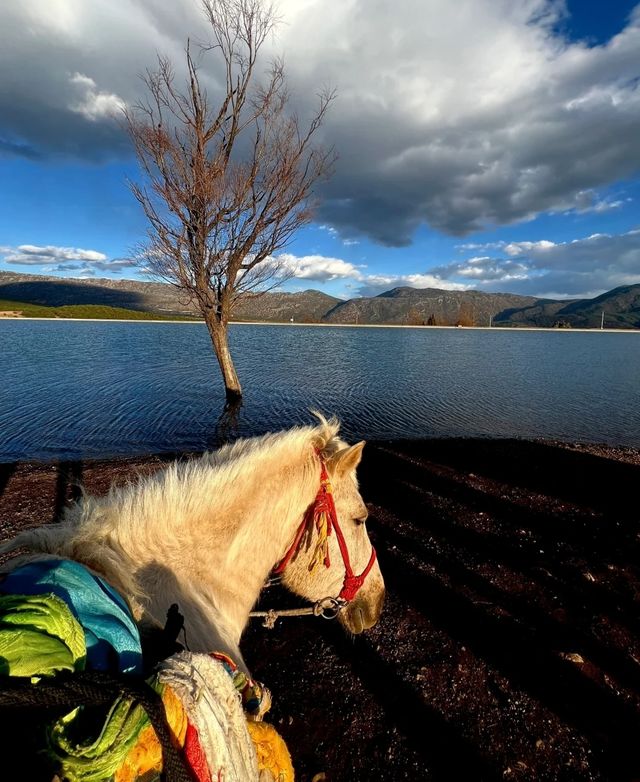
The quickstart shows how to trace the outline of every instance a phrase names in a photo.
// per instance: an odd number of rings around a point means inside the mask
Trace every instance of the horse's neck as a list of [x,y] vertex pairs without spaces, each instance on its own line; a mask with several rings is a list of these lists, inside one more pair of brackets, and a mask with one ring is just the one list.
[[247,622],[249,613],[255,604],[266,580],[273,567],[282,559],[295,534],[296,529],[312,498],[301,492],[299,501],[293,505],[288,497],[275,498],[271,495],[262,499],[258,493],[220,561],[219,571],[211,573],[211,583],[215,597],[238,639]]
[[[178,603],[185,619],[190,648],[195,651],[212,651],[215,644],[237,656],[239,641],[251,610],[271,569],[279,562],[294,536],[297,527],[315,492],[311,477],[300,470],[300,483],[293,486],[275,487],[269,480],[257,482],[254,488],[232,502],[222,499],[220,503],[204,510],[204,517],[211,521],[186,537],[184,550],[169,563],[153,562],[147,571],[143,568],[139,571],[145,590],[152,598],[153,614],[161,622],[161,614],[173,601]],[[228,523],[220,525],[220,518],[225,518]]]

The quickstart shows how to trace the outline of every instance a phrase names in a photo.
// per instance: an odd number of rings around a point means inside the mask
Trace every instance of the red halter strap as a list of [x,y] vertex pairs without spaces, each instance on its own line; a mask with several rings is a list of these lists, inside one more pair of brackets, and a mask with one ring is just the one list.
[[[321,484],[313,504],[309,508],[298,528],[293,541],[283,558],[273,570],[275,574],[281,574],[299,549],[307,527],[314,525],[320,530],[322,524],[326,523],[326,538],[334,529],[345,568],[345,576],[342,588],[337,599],[349,602],[353,600],[372,568],[376,560],[376,552],[372,545],[370,560],[363,572],[357,576],[353,573],[348,550],[338,519],[326,465],[319,452],[321,468]],[[327,569],[331,565],[327,545],[324,551],[323,563]]]

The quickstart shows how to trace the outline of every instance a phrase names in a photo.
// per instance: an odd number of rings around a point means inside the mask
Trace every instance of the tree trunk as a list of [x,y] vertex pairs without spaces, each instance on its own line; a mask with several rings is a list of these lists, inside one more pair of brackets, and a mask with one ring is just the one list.
[[242,399],[242,391],[229,349],[228,344],[228,328],[227,323],[220,322],[213,314],[209,316],[205,316],[205,320],[222,375],[225,388],[225,392],[227,401],[232,403],[237,402]]

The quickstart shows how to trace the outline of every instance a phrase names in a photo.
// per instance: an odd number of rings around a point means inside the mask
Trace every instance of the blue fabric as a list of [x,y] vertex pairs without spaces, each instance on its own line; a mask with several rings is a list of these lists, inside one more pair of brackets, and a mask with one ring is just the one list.
[[7,574],[0,584],[0,590],[6,593],[30,595],[53,593],[65,601],[85,631],[87,651],[87,668],[97,670],[107,670],[138,674],[142,674],[142,653],[139,633],[127,604],[119,594],[101,578],[93,574],[84,566],[71,560],[47,559],[26,564]]

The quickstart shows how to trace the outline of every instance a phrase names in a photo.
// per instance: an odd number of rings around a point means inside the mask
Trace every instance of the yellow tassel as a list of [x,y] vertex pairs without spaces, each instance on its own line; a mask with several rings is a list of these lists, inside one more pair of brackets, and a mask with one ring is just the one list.
[[309,566],[309,571],[312,572],[319,565],[324,565],[328,551],[328,522],[327,515],[323,510],[316,518],[316,525],[318,537],[314,551]]

